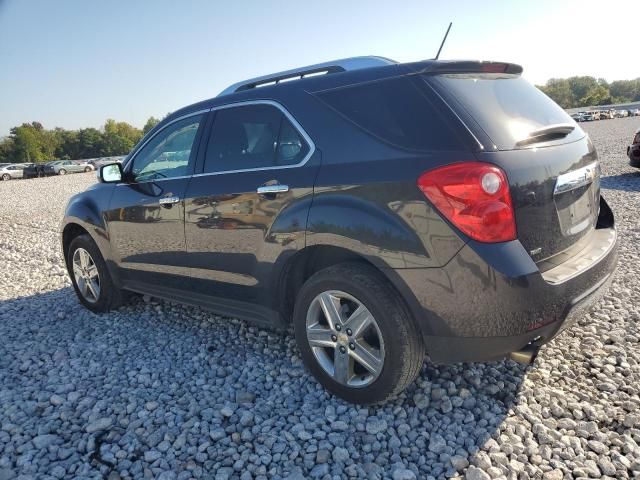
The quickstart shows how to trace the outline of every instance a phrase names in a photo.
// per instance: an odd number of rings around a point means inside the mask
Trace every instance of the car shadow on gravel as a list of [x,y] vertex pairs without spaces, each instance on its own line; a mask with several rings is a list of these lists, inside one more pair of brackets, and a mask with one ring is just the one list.
[[[512,361],[441,366],[426,362],[417,381],[397,398],[381,406],[353,406],[328,394],[304,369],[292,335],[255,328],[241,321],[223,318],[200,309],[138,299],[111,314],[95,315],[79,305],[71,288],[64,289],[0,302],[0,470],[10,468],[15,474],[40,475],[55,468],[66,477],[100,475],[106,478],[114,471],[135,478],[157,476],[164,471],[176,472],[176,478],[207,477],[223,472],[236,479],[245,471],[272,478],[321,478],[328,473],[363,478],[383,478],[402,470],[411,470],[416,478],[454,476],[465,471],[469,464],[487,464],[485,451],[503,431],[512,432],[504,420],[514,411],[526,368]],[[33,441],[33,451],[26,460],[24,445]]]
[[605,189],[619,190],[623,191],[636,192],[640,191],[640,171],[636,172],[630,172],[622,174],[601,177],[601,187]]

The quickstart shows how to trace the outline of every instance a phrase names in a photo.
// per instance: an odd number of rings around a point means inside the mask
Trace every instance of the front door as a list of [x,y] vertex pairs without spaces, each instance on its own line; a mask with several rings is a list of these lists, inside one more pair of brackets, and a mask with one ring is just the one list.
[[216,112],[206,148],[202,173],[194,176],[186,195],[186,241],[194,291],[231,304],[231,308],[244,310],[240,303],[251,303],[253,313],[259,305],[274,309],[274,264],[304,246],[304,236],[307,215],[313,192],[313,184],[319,163],[319,153],[315,153],[312,141],[290,115],[278,105],[267,102],[256,102],[221,109]]
[[193,171],[198,142],[203,122],[203,114],[195,114],[167,124],[165,128],[161,129],[138,150],[126,167],[125,176],[126,182],[116,185],[107,215],[108,229],[114,254],[124,283],[131,288],[150,286],[159,286],[184,289],[184,279],[188,274],[184,265],[185,246],[184,225],[184,196]]

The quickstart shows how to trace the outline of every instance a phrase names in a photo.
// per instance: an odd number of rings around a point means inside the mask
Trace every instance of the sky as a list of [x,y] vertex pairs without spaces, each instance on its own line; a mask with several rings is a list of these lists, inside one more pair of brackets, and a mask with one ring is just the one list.
[[553,77],[590,75],[610,81],[640,77],[640,66],[637,61],[637,31],[625,24],[624,18],[637,17],[637,0],[538,0],[484,1],[462,0],[434,1],[284,0],[280,1],[134,0],[87,1],[83,0],[0,0],[0,137],[8,134],[11,127],[26,122],[39,121],[47,128],[61,127],[71,129],[102,126],[108,117],[142,127],[149,116],[160,117],[185,105],[213,97],[230,84],[244,79],[329,60],[362,55],[380,55],[400,61],[414,61],[434,57],[449,21],[454,23],[441,55],[442,59],[476,59],[510,61],[524,66],[524,77],[538,85]]

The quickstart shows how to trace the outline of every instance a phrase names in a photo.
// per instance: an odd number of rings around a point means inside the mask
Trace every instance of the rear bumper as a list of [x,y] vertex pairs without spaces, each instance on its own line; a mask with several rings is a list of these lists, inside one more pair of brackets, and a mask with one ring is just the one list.
[[606,249],[600,255],[587,257],[592,260],[585,264],[586,255],[582,253],[568,261],[580,267],[580,273],[551,281],[549,275],[541,273],[519,241],[491,245],[469,242],[444,268],[398,269],[390,277],[404,296],[420,326],[428,353],[434,362],[485,361],[503,357],[530,344],[543,345],[578,319],[606,292],[617,263],[617,238],[611,215],[611,223],[598,230],[610,239]]

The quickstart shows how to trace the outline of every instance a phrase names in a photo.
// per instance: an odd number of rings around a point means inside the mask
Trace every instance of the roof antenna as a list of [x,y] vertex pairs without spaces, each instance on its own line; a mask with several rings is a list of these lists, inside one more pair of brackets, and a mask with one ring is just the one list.
[[434,60],[438,60],[440,54],[448,35],[452,25],[452,23],[451,21],[447,29],[441,44],[436,56]]

